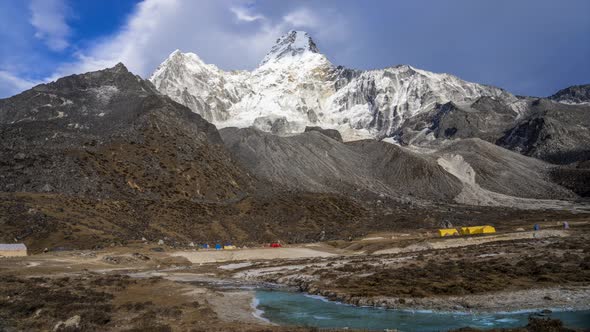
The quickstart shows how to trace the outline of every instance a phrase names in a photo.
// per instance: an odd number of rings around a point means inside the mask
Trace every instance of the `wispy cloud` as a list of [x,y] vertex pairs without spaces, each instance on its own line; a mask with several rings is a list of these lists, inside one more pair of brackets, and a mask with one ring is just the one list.
[[264,16],[260,14],[251,14],[247,8],[239,7],[231,7],[230,10],[234,13],[236,17],[239,21],[252,22],[265,19],[265,16]]
[[319,23],[317,15],[310,10],[306,8],[300,8],[293,11],[284,16],[283,19],[284,23],[291,26],[299,28],[314,28],[318,27]]
[[[127,6],[110,23],[97,25],[95,29],[76,30],[79,23],[87,24],[86,18],[97,13],[75,10],[86,7],[86,1],[60,0],[0,0],[0,69],[3,73],[0,83],[0,97],[7,96],[7,92],[30,86],[28,78],[43,79],[100,69],[123,61],[134,73],[147,77],[167,55],[176,49],[197,53],[202,59],[226,69],[252,69],[261,60],[279,36],[290,29],[305,30],[315,39],[319,47],[333,62],[356,68],[378,68],[401,63],[407,63],[428,70],[450,72],[468,80],[501,86],[520,94],[547,95],[567,85],[588,83],[590,48],[588,41],[590,0],[568,0],[568,11],[564,11],[559,2],[547,0],[525,0],[499,5],[493,2],[454,1],[450,3],[433,0],[415,2],[381,1],[364,2],[332,0],[315,1],[219,0],[144,0],[134,5],[133,12],[123,13]],[[493,43],[495,52],[476,52]],[[97,39],[89,39],[88,30],[92,30],[92,36],[103,34]],[[116,1],[104,1],[105,11]],[[111,26],[122,19],[124,23],[119,28]],[[417,20],[408,13],[418,13],[422,19]],[[80,20],[70,20],[79,14]],[[542,18],[527,20],[522,17]]]
[[30,4],[30,11],[31,13],[30,22],[36,29],[35,37],[43,40],[48,47],[54,51],[64,51],[69,45],[68,38],[71,32],[71,30],[66,21],[67,15],[70,11],[64,0],[32,0]]
[[340,20],[334,20],[334,13],[329,13],[329,17],[322,17],[322,11],[313,12],[303,7],[296,8],[277,16],[273,19],[265,14],[255,3],[238,0],[199,1],[185,0],[145,0],[137,5],[124,26],[117,33],[98,42],[91,48],[80,51],[77,55],[78,61],[61,65],[51,78],[56,78],[63,75],[101,69],[122,62],[132,71],[146,77],[175,49],[197,53],[201,58],[227,69],[242,69],[254,67],[265,55],[279,36],[291,29],[311,29],[319,35],[331,31],[337,31],[340,36],[345,34],[346,29]]

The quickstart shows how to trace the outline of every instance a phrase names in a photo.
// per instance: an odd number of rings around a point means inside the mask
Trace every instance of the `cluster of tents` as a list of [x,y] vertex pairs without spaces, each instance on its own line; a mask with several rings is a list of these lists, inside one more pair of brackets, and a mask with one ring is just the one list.
[[438,232],[441,237],[447,236],[451,236],[480,234],[484,234],[495,233],[496,231],[493,226],[485,225],[486,226],[481,226],[461,227],[459,232],[456,228],[439,229]]
[[[237,249],[237,247],[230,243],[228,243],[224,245],[220,244],[215,244],[213,248],[208,244],[196,245],[200,249],[208,250],[212,249],[217,250],[233,250]],[[270,243],[268,246],[272,248],[281,248],[282,246],[280,243],[276,242],[274,243]]]
[[209,250],[209,249],[222,250],[233,250],[238,248],[234,245],[230,243],[224,245],[220,244],[216,244],[212,247],[208,244],[204,244],[196,246],[200,249]]

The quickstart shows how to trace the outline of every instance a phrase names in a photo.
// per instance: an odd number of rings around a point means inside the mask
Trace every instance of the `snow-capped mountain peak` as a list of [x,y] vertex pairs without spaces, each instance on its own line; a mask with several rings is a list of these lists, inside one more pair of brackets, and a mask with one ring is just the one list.
[[[434,73],[403,65],[377,70],[362,71],[335,66],[322,54],[308,33],[301,31],[290,31],[278,39],[259,67],[252,71],[224,71],[213,65],[204,63],[196,54],[175,51],[160,65],[150,79],[157,89],[212,122],[219,128],[231,126],[240,127],[254,126],[262,130],[280,134],[290,134],[304,131],[306,126],[320,126],[339,130],[345,140],[397,136],[403,128],[415,118],[423,122],[436,119],[437,105],[448,103],[469,104],[482,97],[500,98],[512,107],[516,117],[519,113],[519,99],[502,89],[464,81],[452,75]],[[432,131],[424,130],[424,136]]]
[[212,64],[207,64],[197,55],[193,53],[186,53],[176,50],[170,54],[166,60],[159,66],[149,79],[161,93],[166,94],[174,100],[190,108],[204,117],[207,121],[217,122],[226,120],[228,115],[227,111],[232,104],[239,100],[244,93],[248,90],[246,81],[250,74],[244,71],[225,72]]
[[315,43],[311,37],[307,32],[291,30],[277,40],[275,45],[271,48],[270,52],[266,55],[260,64],[262,66],[268,63],[278,61],[287,57],[296,57],[306,53],[320,53]]
[[220,70],[214,65],[210,65],[205,63],[197,54],[188,52],[189,53],[184,53],[177,49],[169,55],[165,61],[157,68],[150,78],[150,80],[162,74],[163,72],[172,68],[176,68],[179,72],[182,71],[184,75],[188,75],[198,73],[205,71],[213,71]]

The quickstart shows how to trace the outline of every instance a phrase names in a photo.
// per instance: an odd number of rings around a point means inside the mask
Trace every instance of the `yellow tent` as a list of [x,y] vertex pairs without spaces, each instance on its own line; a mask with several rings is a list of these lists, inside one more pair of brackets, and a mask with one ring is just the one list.
[[482,233],[495,233],[496,231],[494,227],[493,226],[485,225],[487,226],[483,226],[482,231]]
[[456,229],[452,228],[450,229],[440,229],[438,230],[439,234],[441,237],[448,236],[459,235],[458,231]]
[[461,230],[461,234],[464,235],[480,234],[489,233],[494,233],[496,232],[494,227],[486,225],[487,226],[482,226],[462,227]]
[[237,249],[237,247],[233,245],[226,245],[222,248],[225,250],[232,250]]

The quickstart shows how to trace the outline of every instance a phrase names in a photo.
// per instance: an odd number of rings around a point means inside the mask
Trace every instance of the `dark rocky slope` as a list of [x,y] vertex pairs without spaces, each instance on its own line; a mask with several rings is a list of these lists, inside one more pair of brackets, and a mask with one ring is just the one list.
[[576,104],[583,103],[590,103],[590,84],[586,84],[584,85],[577,85],[568,87],[557,92],[549,97],[549,99],[564,103]]
[[[346,238],[374,231],[416,227],[438,227],[440,220],[452,214],[454,221],[470,222],[473,211],[486,211],[486,220],[502,220],[518,211],[502,208],[456,206],[454,199],[464,189],[462,181],[439,166],[440,153],[420,152],[374,140],[342,143],[336,132],[315,128],[296,136],[281,137],[251,129],[226,128],[221,131],[185,107],[158,93],[150,83],[132,74],[121,64],[107,70],[66,77],[0,101],[0,242],[24,242],[34,251],[55,247],[88,248],[132,241],[164,239],[169,244],[228,241],[238,244],[269,242],[279,239],[299,242]],[[490,191],[533,198],[572,198],[572,193],[545,180],[548,164],[498,148],[467,141],[466,145],[451,145],[443,153],[462,154],[476,171],[478,184]],[[518,190],[529,185],[531,190]]]
[[511,128],[514,124],[518,115],[511,107],[499,99],[491,97],[481,97],[471,104],[459,104],[452,102],[436,105],[432,111],[424,113],[416,117],[408,119],[395,134],[402,143],[414,143],[421,144],[428,143],[427,134],[438,141],[446,139],[467,138],[475,137],[490,141],[494,141],[503,135],[503,132]]
[[[347,198],[331,194],[313,194],[285,192],[282,188],[266,186],[240,168],[227,152],[215,127],[187,108],[156,92],[150,83],[130,73],[122,64],[102,71],[66,77],[0,101],[0,241],[25,241],[33,251],[58,246],[77,248],[85,248],[142,239],[155,240],[164,239],[169,243],[210,242],[217,241],[256,242],[273,241],[279,238],[291,241],[314,241],[323,230],[328,237],[352,235],[351,229],[363,229],[359,223],[364,217],[364,209]],[[343,227],[335,222],[345,220],[350,227]]]
[[334,129],[327,129],[316,126],[307,126],[304,131],[305,132],[309,132],[316,131],[321,133],[331,138],[340,142],[343,142],[343,139],[339,131]]
[[289,137],[281,137],[250,128],[241,129],[233,128],[224,128],[220,132],[229,150],[242,165],[256,176],[293,189],[318,192],[339,192],[358,197],[371,196],[391,196],[397,198],[413,197],[426,200],[437,200],[450,202],[460,192],[460,183],[451,175],[445,172],[434,160],[422,157],[404,149],[387,143],[374,141],[364,141],[345,144],[315,131],[308,132]]
[[590,161],[586,161],[582,162],[577,162],[572,164],[556,167],[551,170],[551,177],[553,181],[583,197],[590,197]]
[[387,185],[391,190],[411,199],[422,198],[433,200],[452,199],[461,191],[462,186],[456,178],[448,173],[430,156],[415,152],[393,144],[372,140],[362,140],[346,143],[347,147],[360,154],[365,166],[372,175]]
[[436,105],[433,110],[407,120],[394,136],[403,144],[414,144],[427,146],[436,145],[444,141],[462,138],[480,138],[511,150],[552,163],[563,164],[590,159],[590,105],[582,104],[572,105],[541,98],[521,98],[516,106],[501,99],[490,97],[482,97],[469,104],[448,103]]
[[511,196],[538,199],[572,199],[576,196],[570,191],[552,181],[550,175],[555,166],[537,159],[524,156],[518,153],[510,151],[481,139],[473,138],[454,141],[437,151],[437,155],[459,154],[475,170],[475,180],[481,187],[497,193]]
[[158,94],[149,83],[129,73],[122,64],[103,71],[63,78],[54,83],[38,86],[17,96],[0,101],[1,126],[0,137],[1,172],[0,189],[7,192],[47,192],[115,199],[129,198],[162,199],[182,198],[221,199],[236,197],[248,190],[252,181],[232,164],[224,150],[219,148],[222,142],[215,127],[171,100]]
[[582,161],[590,159],[590,105],[569,105],[555,102],[545,99],[535,99],[528,102],[528,114],[496,141],[497,144],[520,153],[557,164],[565,164],[577,161]]
[[460,155],[475,172],[475,182],[484,189],[497,193],[516,197],[554,199],[570,199],[576,197],[572,192],[548,180],[551,165],[539,160],[524,156],[478,139],[458,140],[432,151],[419,152],[384,142],[369,140],[342,143],[317,132],[310,132],[288,137],[282,137],[252,129],[225,128],[219,131],[228,149],[244,168],[259,178],[294,189],[316,192],[341,192],[358,198],[367,197],[389,197],[400,201],[427,202],[453,202],[464,186],[461,180],[444,169],[437,160],[442,156]]

